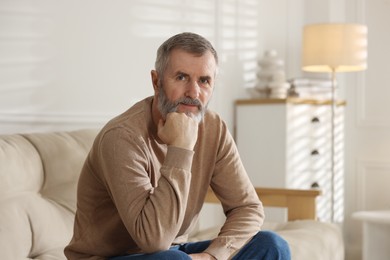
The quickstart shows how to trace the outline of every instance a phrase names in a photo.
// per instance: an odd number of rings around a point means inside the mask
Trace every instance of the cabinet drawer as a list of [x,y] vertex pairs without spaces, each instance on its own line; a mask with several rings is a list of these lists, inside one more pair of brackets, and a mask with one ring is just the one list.
[[293,171],[313,171],[326,169],[327,171],[330,167],[330,160],[331,156],[330,151],[330,142],[325,138],[314,138],[307,137],[303,138],[297,139],[292,142],[286,147],[287,153],[287,164],[288,170]]
[[298,138],[304,136],[315,136],[319,137],[326,133],[330,131],[331,126],[330,121],[331,115],[331,111],[329,107],[325,106],[303,105],[291,105],[287,111],[287,115],[288,125],[287,133],[293,138]]

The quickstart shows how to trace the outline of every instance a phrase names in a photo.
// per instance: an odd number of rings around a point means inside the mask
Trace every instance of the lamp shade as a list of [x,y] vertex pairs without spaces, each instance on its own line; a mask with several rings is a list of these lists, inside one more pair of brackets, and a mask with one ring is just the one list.
[[306,25],[303,32],[302,55],[302,68],[304,71],[319,72],[341,72],[365,70],[367,66],[366,60],[367,58],[367,26],[358,24],[328,23],[326,24],[316,24]]

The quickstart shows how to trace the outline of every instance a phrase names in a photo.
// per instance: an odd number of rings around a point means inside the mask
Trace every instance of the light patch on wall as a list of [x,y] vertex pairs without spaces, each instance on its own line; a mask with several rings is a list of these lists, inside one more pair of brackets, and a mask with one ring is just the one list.
[[[0,112],[8,111],[12,112],[25,111],[43,110],[38,93],[49,85],[51,74],[47,73],[37,74],[38,70],[46,69],[46,73],[51,63],[50,47],[45,40],[45,36],[49,27],[51,22],[46,12],[35,5],[26,1],[4,1],[0,3],[0,105]],[[45,52],[41,51],[45,48]]]

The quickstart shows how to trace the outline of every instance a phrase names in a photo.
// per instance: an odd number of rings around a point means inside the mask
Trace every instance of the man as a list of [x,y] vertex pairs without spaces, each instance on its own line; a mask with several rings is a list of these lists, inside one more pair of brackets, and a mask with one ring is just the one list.
[[[213,92],[218,63],[217,53],[209,42],[201,36],[191,33],[182,33],[172,37],[162,44],[158,50],[155,68],[151,73],[155,95],[139,102],[124,113],[110,121],[98,135],[87,158],[79,179],[77,208],[73,238],[64,251],[68,259],[230,259],[290,259],[287,243],[274,233],[260,231],[264,216],[262,206],[240,160],[235,144],[225,124],[217,114],[206,109]],[[227,218],[217,238],[196,243],[186,243],[187,236],[195,224],[209,185],[221,201]]]

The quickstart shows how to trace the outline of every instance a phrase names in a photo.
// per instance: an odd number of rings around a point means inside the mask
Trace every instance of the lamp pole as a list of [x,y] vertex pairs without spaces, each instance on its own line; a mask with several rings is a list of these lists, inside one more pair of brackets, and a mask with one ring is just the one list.
[[335,183],[336,179],[335,158],[335,121],[336,99],[336,69],[333,67],[331,67],[331,121],[331,149],[330,153],[331,159],[331,221],[334,222],[335,220],[334,216],[335,214]]

